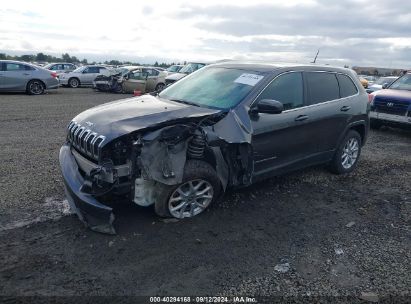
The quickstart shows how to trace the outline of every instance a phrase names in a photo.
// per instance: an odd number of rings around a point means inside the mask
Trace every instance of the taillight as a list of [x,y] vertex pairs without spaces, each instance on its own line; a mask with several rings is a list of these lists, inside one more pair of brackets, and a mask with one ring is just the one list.
[[58,76],[56,72],[52,72],[51,75],[52,77],[57,78],[58,78]]
[[371,104],[373,102],[375,95],[373,94],[368,94],[368,102]]

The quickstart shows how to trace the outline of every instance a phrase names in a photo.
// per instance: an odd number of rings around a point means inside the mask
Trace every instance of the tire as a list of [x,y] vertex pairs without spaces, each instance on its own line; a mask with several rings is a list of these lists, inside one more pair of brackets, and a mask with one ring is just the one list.
[[[196,160],[188,160],[185,166],[183,180],[180,184],[171,186],[160,184],[155,204],[155,211],[158,216],[163,217],[171,217],[178,218],[193,217],[201,213],[208,208],[211,204],[215,202],[219,196],[222,188],[220,181],[214,169],[207,162]],[[196,191],[198,195],[196,197],[196,193],[190,193],[190,190]],[[172,209],[181,205],[182,207],[176,210]],[[177,191],[181,189],[181,193]],[[182,195],[183,191],[186,195]],[[190,189],[190,183],[192,187]]]
[[330,171],[336,174],[344,174],[349,173],[353,171],[357,165],[359,158],[361,154],[361,148],[362,142],[360,134],[354,130],[349,130],[337,149],[329,167]]
[[119,94],[123,93],[124,90],[123,89],[122,84],[118,84],[115,89],[114,92]]
[[39,80],[32,80],[28,82],[26,92],[30,95],[39,95],[43,94],[45,90],[45,86],[43,82]]
[[378,121],[373,120],[371,121],[370,122],[370,128],[376,130],[380,129],[382,127],[382,123]]
[[78,78],[70,78],[68,82],[68,86],[72,88],[78,88],[80,86],[80,82]]
[[165,84],[161,83],[157,84],[157,85],[155,89],[156,92],[160,92],[165,88]]

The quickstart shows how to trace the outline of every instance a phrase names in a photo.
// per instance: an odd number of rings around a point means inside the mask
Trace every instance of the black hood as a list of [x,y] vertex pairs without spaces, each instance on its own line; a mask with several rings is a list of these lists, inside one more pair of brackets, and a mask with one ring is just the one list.
[[148,95],[125,99],[108,103],[86,110],[72,120],[98,134],[106,137],[105,144],[123,135],[136,131],[173,121],[188,118],[203,117],[221,112],[220,110],[204,108],[175,102]]

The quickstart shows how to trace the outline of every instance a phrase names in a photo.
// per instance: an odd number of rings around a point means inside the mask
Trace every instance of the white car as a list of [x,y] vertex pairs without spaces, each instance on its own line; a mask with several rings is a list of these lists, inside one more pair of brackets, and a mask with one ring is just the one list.
[[60,80],[60,84],[64,86],[68,86],[74,88],[84,85],[92,85],[96,77],[102,74],[103,71],[108,69],[108,67],[99,65],[91,65],[87,66],[83,66],[78,68],[72,72],[68,73],[61,74],[59,78]]
[[179,72],[171,74],[172,75],[167,76],[165,80],[166,84],[167,85],[171,84],[181,79],[195,71],[205,66],[207,64],[203,63],[195,63],[191,62],[191,63],[186,64]]
[[399,78],[396,76],[390,76],[386,77],[381,77],[371,85],[370,84],[366,90],[368,94],[382,89],[394,82],[394,81]]
[[73,71],[77,69],[77,66],[71,63],[51,63],[47,65],[42,68],[47,69],[55,72],[59,76],[64,73],[68,73]]

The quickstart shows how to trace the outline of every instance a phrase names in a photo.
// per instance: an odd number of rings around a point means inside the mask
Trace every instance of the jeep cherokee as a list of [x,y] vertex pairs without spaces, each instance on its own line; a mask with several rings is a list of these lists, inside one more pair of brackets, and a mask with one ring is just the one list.
[[191,74],[157,94],[126,99],[101,105],[82,112],[69,123],[66,142],[61,149],[59,159],[69,202],[82,221],[92,230],[108,233],[114,233],[112,208],[104,202],[114,203],[117,197],[123,197],[141,206],[153,205],[157,214],[162,217],[186,218],[200,214],[222,195],[227,188],[247,186],[258,180],[316,164],[326,163],[333,172],[341,174],[351,172],[356,166],[369,129],[369,107],[367,94],[353,71],[348,69],[328,66],[239,62],[232,61],[208,66]]

